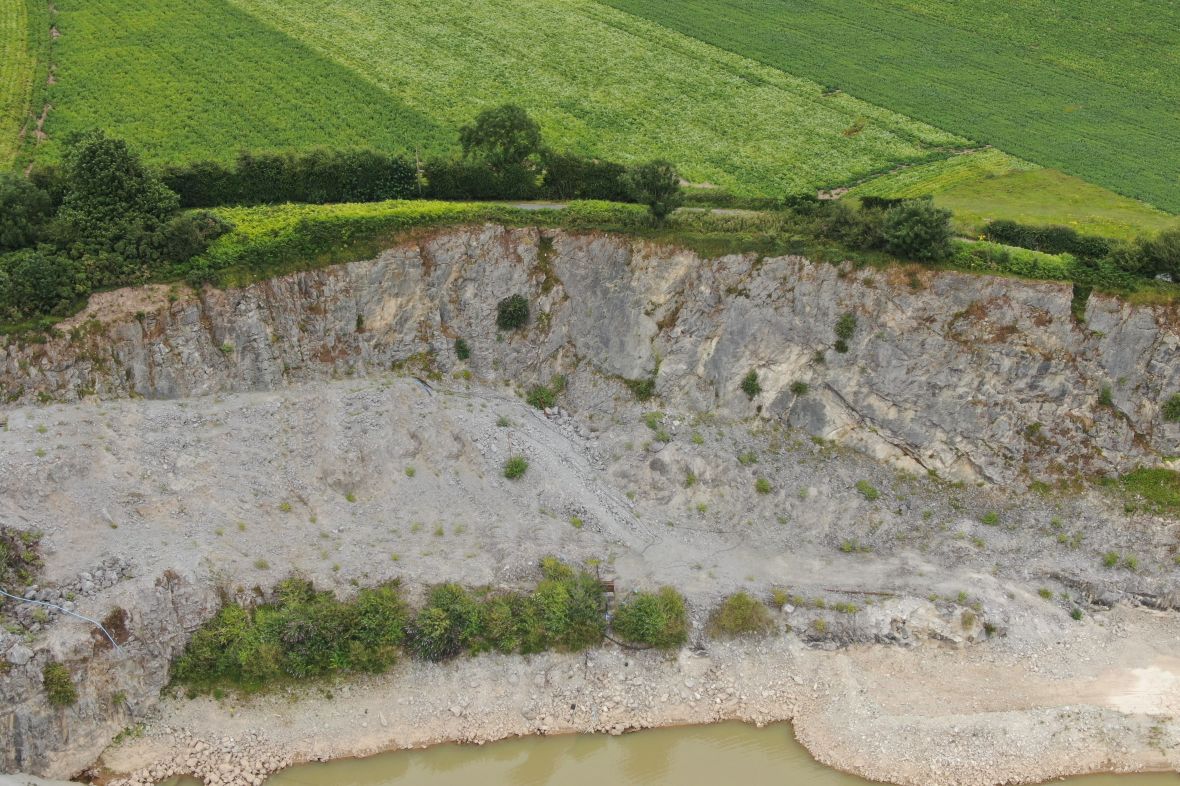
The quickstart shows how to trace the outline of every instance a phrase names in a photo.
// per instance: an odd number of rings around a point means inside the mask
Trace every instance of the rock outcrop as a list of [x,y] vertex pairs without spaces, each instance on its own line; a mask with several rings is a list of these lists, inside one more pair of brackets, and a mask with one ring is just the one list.
[[[849,444],[906,468],[994,482],[1111,473],[1180,453],[1180,427],[1161,418],[1160,402],[1180,388],[1180,320],[1176,306],[1135,306],[1112,297],[1092,296],[1080,322],[1071,314],[1072,290],[1066,285],[930,271],[839,267],[792,257],[729,256],[717,259],[624,238],[485,226],[447,231],[391,249],[376,259],[281,277],[231,291],[169,292],[161,287],[95,296],[89,309],[62,326],[64,336],[42,343],[0,349],[0,386],[9,402],[73,400],[86,395],[172,397],[254,389],[417,362],[447,370],[454,364],[453,339],[462,336],[475,350],[472,366],[481,377],[518,380],[543,377],[558,369],[630,379],[654,377],[659,396],[671,405],[782,419],[821,438]],[[519,291],[533,304],[533,325],[523,334],[501,335],[495,328],[496,301]],[[857,320],[845,352],[834,351],[836,322],[847,313]],[[751,403],[738,385],[750,369],[758,372],[761,391]],[[1099,403],[1105,387],[1111,404]]]

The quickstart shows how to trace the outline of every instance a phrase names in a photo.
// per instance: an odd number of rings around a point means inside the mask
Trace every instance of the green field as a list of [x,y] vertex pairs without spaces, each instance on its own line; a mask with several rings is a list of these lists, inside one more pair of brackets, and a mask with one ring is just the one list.
[[902,198],[932,196],[936,204],[953,211],[956,228],[962,233],[974,236],[989,220],[1004,219],[1039,225],[1053,224],[1069,226],[1083,233],[1128,239],[1141,235],[1152,235],[1164,229],[1180,227],[1180,218],[1056,170],[1041,168],[993,149],[906,168],[871,180],[850,190],[851,197],[869,195]]
[[864,99],[1172,211],[1180,211],[1180,6],[1169,0],[1132,0],[1116,3],[1093,0],[791,0],[603,0],[610,5],[764,63],[846,90]]
[[24,0],[6,0],[0,8],[0,167],[6,167],[12,162],[19,148],[21,132],[30,114],[30,103],[33,93],[35,76],[38,72],[38,47],[48,41],[48,24],[40,31],[45,37],[39,40],[32,27],[44,22],[45,12],[35,0],[29,3]]
[[[53,139],[95,124],[128,139],[152,161],[231,157],[241,148],[371,144],[385,149],[435,152],[456,146],[457,128],[486,107],[509,101],[521,104],[541,121],[547,141],[556,148],[631,161],[663,156],[679,164],[689,179],[748,194],[770,194],[844,183],[903,163],[929,160],[968,141],[845,95],[824,96],[821,87],[589,0],[354,0],[212,0],[197,7],[181,0],[58,0],[58,76],[48,128]],[[54,155],[53,143],[41,155]]]

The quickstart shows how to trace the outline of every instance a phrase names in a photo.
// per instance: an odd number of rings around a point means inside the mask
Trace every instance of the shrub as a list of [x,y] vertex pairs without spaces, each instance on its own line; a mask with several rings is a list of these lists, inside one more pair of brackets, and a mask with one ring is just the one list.
[[981,517],[981,521],[984,525],[991,526],[997,526],[999,522],[999,514],[993,511],[988,511]]
[[1112,388],[1108,385],[1104,385],[1100,390],[1098,398],[1098,405],[1106,407],[1113,407],[1113,395]]
[[250,205],[292,202],[320,204],[344,202],[370,202],[418,196],[417,172],[414,165],[404,158],[364,149],[337,150],[317,148],[304,152],[242,152],[233,168],[214,162],[203,161],[166,169],[161,173],[162,181],[179,195],[181,207],[209,207],[225,205]]
[[809,391],[809,386],[807,383],[800,381],[796,381],[791,384],[790,389],[791,393],[797,397],[801,397],[807,395]]
[[78,698],[78,693],[67,668],[59,662],[51,662],[44,667],[43,674],[43,684],[50,704],[59,707],[65,707],[75,704]]
[[528,301],[523,295],[514,294],[499,301],[497,305],[497,326],[503,330],[515,330],[523,327],[528,323],[530,311]]
[[545,150],[542,154],[543,177],[541,189],[547,198],[562,200],[581,199],[590,199],[625,202],[631,199],[627,184],[625,167],[616,163]]
[[430,159],[424,164],[423,171],[426,181],[425,195],[433,199],[458,200],[532,200],[541,194],[537,184],[537,173],[532,169],[522,165],[510,166],[494,169],[481,160]]
[[672,587],[663,587],[657,593],[641,592],[634,595],[620,605],[612,621],[613,630],[628,642],[664,649],[668,649],[680,646],[687,640],[688,624],[684,597]]
[[1139,246],[1140,254],[1143,260],[1143,271],[1149,275],[1166,274],[1176,281],[1180,282],[1180,230],[1169,230],[1159,234],[1156,238],[1148,240],[1139,240]]
[[952,232],[950,224],[951,212],[934,206],[930,200],[914,200],[904,202],[891,208],[886,212],[881,230],[885,248],[889,253],[905,258],[931,262],[941,261],[950,257]]
[[22,586],[33,583],[37,570],[41,567],[42,563],[38,550],[41,534],[35,531],[19,530],[0,525],[0,589],[16,583]]
[[532,406],[538,409],[544,409],[556,406],[557,397],[557,393],[547,386],[541,385],[530,387],[526,400]]
[[86,272],[82,263],[58,253],[48,246],[41,245],[35,249],[24,249],[0,256],[0,321],[18,322],[40,315],[64,315],[72,310],[73,306],[85,296],[89,289]]
[[1080,235],[1072,228],[1061,226],[1048,226],[1044,227],[1021,224],[1011,220],[995,220],[985,226],[983,234],[990,241],[1010,246],[1015,246],[1051,254],[1067,253],[1089,259],[1100,259],[1112,253],[1112,244],[1104,238]]
[[480,633],[481,609],[466,589],[452,582],[433,588],[429,593],[426,604],[415,617],[410,634],[411,647],[417,656],[426,660],[439,661],[455,656],[472,644]]
[[769,494],[772,490],[771,483],[765,478],[756,478],[755,485],[755,491],[759,494],[764,495]]
[[742,591],[729,596],[711,615],[708,625],[708,632],[715,637],[731,637],[766,634],[773,626],[773,621],[769,610],[763,602]]
[[546,557],[541,564],[543,579],[521,609],[521,652],[528,653],[554,648],[575,652],[600,643],[605,633],[604,600],[601,585],[595,577],[583,571],[576,571],[552,557]]
[[635,380],[627,379],[623,380],[624,383],[639,402],[647,401],[654,397],[656,388],[656,382],[654,378],[644,378]]
[[762,390],[756,370],[750,370],[743,378],[740,387],[751,400],[758,395]]
[[1168,422],[1180,422],[1180,392],[1169,397],[1163,404],[1161,408],[1163,419]]
[[469,359],[471,355],[471,351],[469,345],[462,337],[455,339],[454,346],[456,357],[461,361],[465,361]]
[[855,485],[856,490],[868,501],[876,501],[881,495],[879,490],[866,480],[860,480]]
[[529,465],[528,461],[522,456],[513,456],[506,460],[503,466],[503,473],[504,477],[511,480],[520,478],[527,472]]
[[625,182],[632,201],[647,205],[651,215],[657,222],[662,222],[678,207],[683,203],[683,195],[679,174],[674,166],[667,161],[657,160],[635,167],[626,173]]
[[1122,556],[1118,552],[1110,551],[1103,554],[1102,562],[1105,567],[1110,568],[1117,566]]

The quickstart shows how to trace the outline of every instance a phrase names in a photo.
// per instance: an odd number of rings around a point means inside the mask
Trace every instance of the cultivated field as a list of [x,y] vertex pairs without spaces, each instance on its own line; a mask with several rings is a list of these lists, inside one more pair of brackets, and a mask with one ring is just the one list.
[[118,0],[59,0],[56,57],[60,65],[49,129],[55,140],[76,129],[99,124],[128,139],[155,161],[230,157],[243,147],[370,144],[384,148],[436,152],[456,144],[457,128],[484,108],[508,101],[520,103],[542,122],[547,141],[557,148],[633,161],[661,155],[679,164],[689,178],[744,193],[769,194],[845,183],[902,163],[928,160],[969,141],[844,95],[825,96],[820,85],[756,63],[590,0],[357,0],[348,4],[318,0],[214,0],[197,7],[179,0],[152,0],[134,5]]
[[611,5],[776,67],[845,90],[870,101],[986,143],[1042,165],[1057,168],[1169,210],[1180,210],[1180,7],[1169,0],[1116,3],[1088,0],[1063,3],[1056,0],[971,0],[814,0],[790,4],[774,0],[604,0]]
[[[0,6],[0,168],[11,163],[18,149],[21,131],[29,115],[30,103],[37,66],[37,58],[34,50],[38,43],[37,35],[30,30],[34,24],[43,23],[45,14],[38,2],[27,3],[23,0],[8,0]],[[36,31],[48,38],[48,25]]]
[[1069,226],[1083,233],[1126,239],[1180,226],[1180,218],[1143,203],[1055,170],[1038,167],[994,149],[980,151],[903,169],[873,179],[851,190],[853,196],[869,195],[902,198],[933,196],[936,204],[954,211],[956,227],[965,234],[976,234],[988,220],[1007,219],[1032,224],[1055,224]]

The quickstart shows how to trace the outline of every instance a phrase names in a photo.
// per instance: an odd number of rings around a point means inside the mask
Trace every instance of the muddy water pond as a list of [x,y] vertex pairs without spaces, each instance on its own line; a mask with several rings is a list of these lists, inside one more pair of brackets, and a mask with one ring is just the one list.
[[[870,782],[841,773],[817,763],[795,739],[789,724],[777,724],[761,728],[735,722],[701,726],[650,730],[616,737],[605,735],[577,735],[519,738],[482,746],[447,744],[419,750],[393,752],[366,758],[296,766],[272,776],[265,786],[509,786],[603,786],[607,784],[706,786],[728,783],[744,786],[862,786]],[[1057,782],[1083,786],[1178,786],[1180,779],[1174,774],[1077,777]],[[176,786],[193,786],[199,782],[182,778]]]

